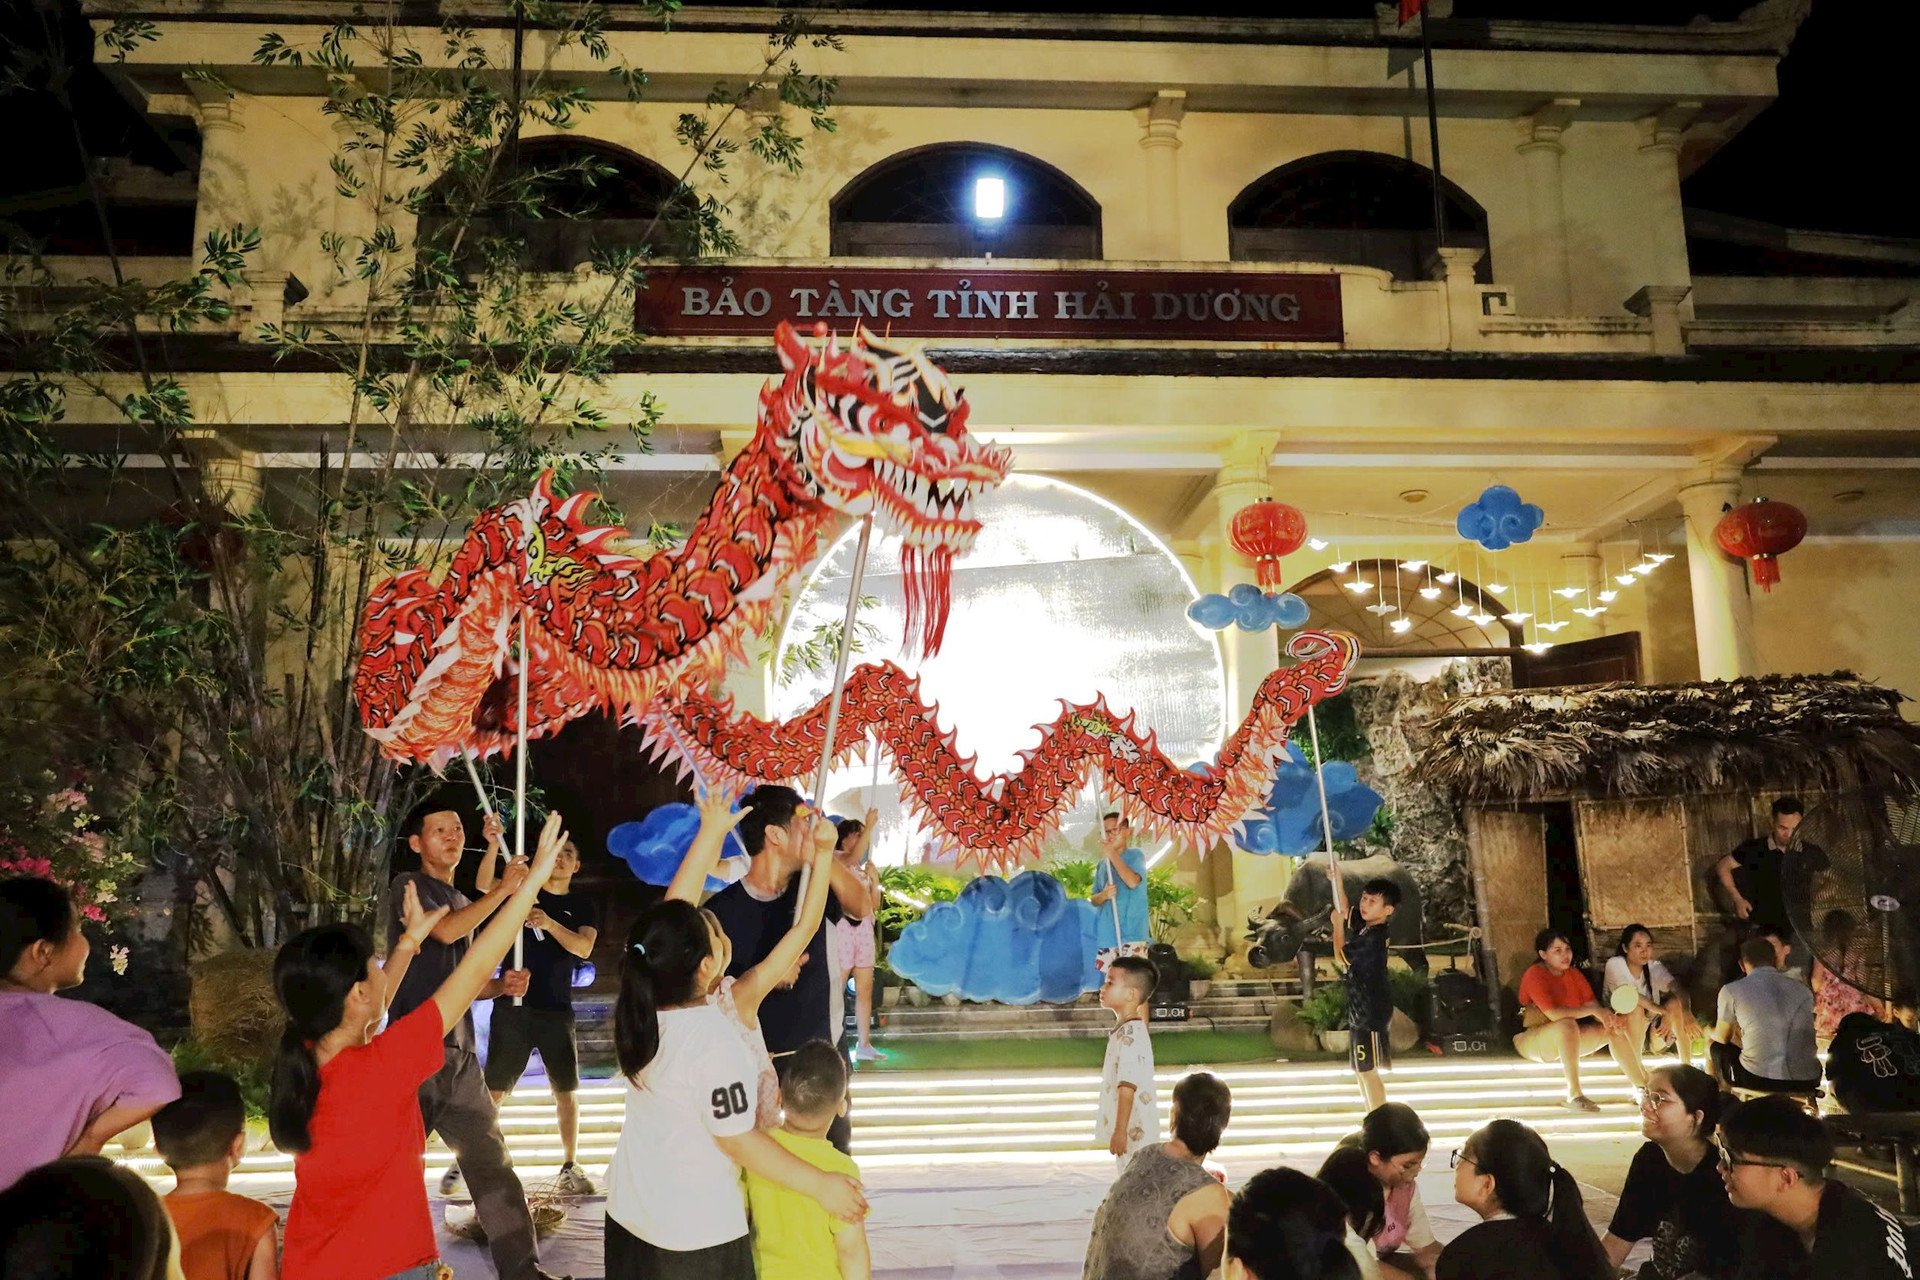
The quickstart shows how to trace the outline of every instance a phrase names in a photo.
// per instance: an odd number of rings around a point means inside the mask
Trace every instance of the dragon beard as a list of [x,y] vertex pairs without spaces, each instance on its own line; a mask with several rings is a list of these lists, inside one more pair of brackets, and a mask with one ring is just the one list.
[[942,646],[950,614],[953,548],[943,545],[924,548],[904,543],[899,551],[905,600],[905,633],[902,652],[916,652],[924,659],[935,655]]

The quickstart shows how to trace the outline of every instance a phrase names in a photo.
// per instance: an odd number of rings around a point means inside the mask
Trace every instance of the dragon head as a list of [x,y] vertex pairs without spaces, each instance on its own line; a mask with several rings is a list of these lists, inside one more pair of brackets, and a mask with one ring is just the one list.
[[938,650],[948,613],[952,558],[971,547],[981,527],[973,511],[976,496],[1003,481],[1011,465],[1011,452],[972,440],[966,429],[969,408],[963,396],[917,346],[895,345],[858,326],[845,351],[822,325],[815,334],[824,340],[816,350],[784,322],[776,331],[776,343],[786,374],[785,382],[762,393],[785,411],[783,447],[814,499],[852,517],[872,514],[883,529],[900,537],[910,641],[917,635],[924,653]]

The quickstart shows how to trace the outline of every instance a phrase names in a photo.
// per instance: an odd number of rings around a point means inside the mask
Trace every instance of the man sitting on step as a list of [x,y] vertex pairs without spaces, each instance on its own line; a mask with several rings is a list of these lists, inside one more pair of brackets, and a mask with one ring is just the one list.
[[1777,1092],[1811,1092],[1819,1086],[1821,1070],[1816,1053],[1812,989],[1779,969],[1773,940],[1758,935],[1741,944],[1740,961],[1744,977],[1720,989],[1717,1024],[1710,1033],[1709,1059],[1715,1076],[1728,1088]]

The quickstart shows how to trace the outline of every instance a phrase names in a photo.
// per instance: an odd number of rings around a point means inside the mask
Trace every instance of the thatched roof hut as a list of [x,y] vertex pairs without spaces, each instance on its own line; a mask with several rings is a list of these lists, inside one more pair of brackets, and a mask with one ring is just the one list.
[[1534,931],[1548,924],[1584,940],[1596,962],[1611,951],[1616,932],[1627,923],[1645,924],[1666,956],[1683,960],[1731,938],[1715,865],[1740,841],[1769,829],[1769,804],[1782,793],[1800,793],[1809,806],[1803,836],[1830,848],[1886,825],[1888,798],[1920,796],[1920,727],[1901,718],[1902,695],[1845,673],[1820,676],[1766,676],[1723,682],[1649,686],[1627,684],[1495,691],[1457,697],[1427,727],[1415,766],[1416,776],[1454,795],[1465,822],[1477,913],[1502,982],[1510,989],[1533,958]]
[[1841,672],[1830,675],[1781,675],[1659,686],[1617,684],[1538,690],[1506,690],[1461,697],[1433,721],[1416,769],[1421,777],[1472,805],[1574,794],[1621,797],[1773,790],[1906,792],[1920,790],[1920,726],[1900,717],[1901,693]]

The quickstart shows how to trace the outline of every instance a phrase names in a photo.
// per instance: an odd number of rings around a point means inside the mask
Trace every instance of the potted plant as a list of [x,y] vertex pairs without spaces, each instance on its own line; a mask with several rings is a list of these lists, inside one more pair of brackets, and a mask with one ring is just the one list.
[[1347,1016],[1347,1000],[1345,986],[1341,983],[1327,983],[1318,987],[1312,997],[1302,1001],[1299,1014],[1300,1022],[1315,1033],[1323,1048],[1330,1052],[1345,1052],[1349,1045],[1350,1036],[1346,1026]]
[[1218,972],[1219,967],[1211,958],[1197,955],[1185,959],[1184,963],[1189,981],[1190,1000],[1197,1000],[1205,998],[1210,990],[1212,977]]

